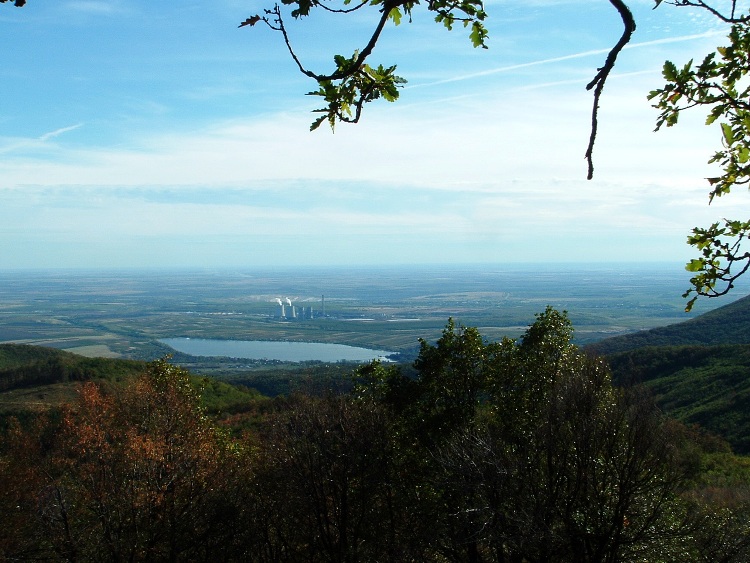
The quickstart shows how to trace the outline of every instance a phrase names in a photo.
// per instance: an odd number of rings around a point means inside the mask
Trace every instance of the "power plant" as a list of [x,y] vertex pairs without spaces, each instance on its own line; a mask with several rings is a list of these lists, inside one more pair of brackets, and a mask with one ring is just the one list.
[[275,318],[282,320],[292,321],[293,320],[298,321],[309,320],[314,318],[325,317],[325,310],[324,297],[322,300],[322,312],[315,311],[312,306],[295,305],[289,297],[283,299],[277,297],[276,300],[278,307]]

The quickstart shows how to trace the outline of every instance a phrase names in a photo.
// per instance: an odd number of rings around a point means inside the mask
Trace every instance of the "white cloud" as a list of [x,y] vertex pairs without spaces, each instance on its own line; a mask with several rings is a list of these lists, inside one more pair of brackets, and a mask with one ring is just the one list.
[[[378,103],[367,109],[361,124],[308,133],[313,101],[259,79],[236,80],[237,66],[213,81],[184,81],[172,97],[160,91],[134,89],[137,80],[103,84],[102,91],[117,90],[117,111],[104,106],[95,119],[78,115],[75,103],[63,106],[63,118],[36,118],[34,129],[48,133],[17,135],[0,146],[0,239],[11,264],[25,259],[21,255],[47,235],[47,244],[97,244],[98,250],[137,258],[138,249],[153,248],[155,253],[179,252],[189,262],[194,245],[201,244],[202,259],[264,246],[282,254],[295,253],[294,246],[329,248],[343,260],[356,244],[377,259],[407,261],[419,259],[575,259],[579,257],[676,259],[689,229],[721,214],[741,214],[745,199],[734,195],[707,208],[706,164],[716,140],[699,115],[689,116],[675,129],[652,133],[656,114],[644,97],[660,83],[659,70],[664,58],[686,59],[716,43],[716,36],[682,26],[679,36],[665,39],[645,31],[644,39],[624,51],[602,97],[594,181],[586,182],[583,154],[588,140],[592,95],[584,89],[607,50],[602,37],[567,43],[578,31],[565,27],[558,57],[546,45],[532,46],[520,31],[505,36],[509,49],[478,53],[465,45],[466,39],[458,30],[436,46],[400,29],[393,32],[390,49],[402,48],[416,57],[460,43],[464,48],[455,58],[415,62],[415,79],[397,104]],[[231,105],[247,86],[279,93],[273,102],[287,111],[273,114],[255,98]],[[78,2],[78,7],[92,10],[121,7],[117,2]],[[213,65],[239,61],[235,51],[224,60],[213,51],[205,55]],[[120,122],[121,135],[104,143],[101,131]],[[188,46],[175,50],[181,62],[200,60]],[[263,58],[254,51],[252,72],[260,72]],[[213,107],[226,103],[226,109],[212,114]],[[116,112],[127,111],[132,117],[121,119]],[[162,53],[167,70],[170,53]],[[534,28],[534,38],[546,31]]]

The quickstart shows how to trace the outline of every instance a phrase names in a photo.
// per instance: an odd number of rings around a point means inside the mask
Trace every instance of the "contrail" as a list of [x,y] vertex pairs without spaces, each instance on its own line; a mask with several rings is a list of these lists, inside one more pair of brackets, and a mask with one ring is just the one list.
[[[596,55],[609,54],[610,48],[585,51],[568,55],[512,65],[460,76],[423,84],[417,84],[406,88],[411,88],[428,87],[448,83],[468,80],[529,67],[555,63],[568,60],[583,58]],[[639,43],[628,44],[624,49],[630,49],[646,47],[661,44],[673,43],[703,38],[711,37],[717,35],[725,35],[726,31],[712,31],[699,34],[653,40]]]
[[37,140],[43,142],[67,132],[77,129],[83,126],[83,122],[78,124],[61,128],[44,134],[38,137]]
[[83,126],[83,122],[78,124],[62,128],[43,134],[36,138],[25,138],[0,148],[0,154],[6,154],[21,149],[38,146],[38,143],[43,143],[62,134],[79,128]]

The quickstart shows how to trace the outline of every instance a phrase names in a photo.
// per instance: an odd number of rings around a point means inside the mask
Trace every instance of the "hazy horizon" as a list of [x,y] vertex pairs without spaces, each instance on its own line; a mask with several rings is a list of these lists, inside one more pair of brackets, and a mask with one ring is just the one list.
[[0,269],[0,274],[29,273],[79,273],[102,274],[124,272],[138,273],[161,272],[208,273],[212,272],[241,274],[249,271],[272,272],[298,271],[302,268],[307,271],[319,271],[342,270],[354,271],[361,270],[395,270],[446,269],[450,270],[467,269],[508,269],[514,271],[562,270],[566,271],[580,269],[588,271],[619,269],[629,271],[645,269],[651,271],[655,268],[657,272],[671,271],[677,274],[683,274],[687,280],[692,274],[686,271],[684,262],[674,261],[572,261],[547,262],[518,261],[514,262],[431,262],[417,263],[307,263],[291,265],[287,263],[277,264],[206,266],[180,265],[168,266],[159,265],[151,266],[35,266]]

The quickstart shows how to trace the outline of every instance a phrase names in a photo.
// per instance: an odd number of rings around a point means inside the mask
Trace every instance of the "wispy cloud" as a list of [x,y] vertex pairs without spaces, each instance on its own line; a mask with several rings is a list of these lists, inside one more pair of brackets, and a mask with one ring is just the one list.
[[34,138],[14,138],[6,139],[4,144],[0,144],[0,154],[10,154],[16,152],[25,152],[31,150],[37,150],[46,147],[49,143],[49,141],[63,134],[83,127],[83,123],[78,124],[50,131]]
[[[465,81],[542,65],[547,65],[572,60],[607,54],[611,49],[594,49],[566,55],[499,67],[478,72],[453,77],[427,83],[410,85],[405,88],[419,88],[430,87],[449,83]],[[680,36],[680,37],[665,38],[626,45],[625,49],[638,49],[660,45],[691,41],[713,37],[719,35],[726,35],[721,31],[710,31],[704,33]]]
[[56,130],[45,133],[36,139],[41,142],[45,142],[51,139],[59,136],[65,133],[81,128],[83,125],[83,123],[79,123],[74,125],[57,129]]

